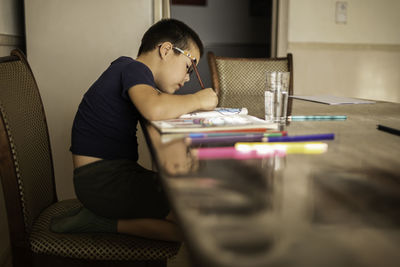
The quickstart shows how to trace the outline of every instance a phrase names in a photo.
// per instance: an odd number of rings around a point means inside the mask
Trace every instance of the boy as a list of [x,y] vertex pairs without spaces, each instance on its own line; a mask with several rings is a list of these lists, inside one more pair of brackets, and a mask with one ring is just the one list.
[[182,240],[161,188],[159,179],[155,173],[137,164],[138,155],[137,150],[136,128],[140,115],[149,120],[159,120],[175,118],[183,114],[197,110],[211,110],[217,106],[217,97],[212,88],[207,88],[190,95],[174,95],[173,93],[190,80],[189,76],[193,68],[194,59],[198,60],[203,53],[203,45],[197,34],[182,22],[172,19],[165,19],[155,24],[144,34],[137,58],[121,57],[114,61],[85,94],[75,117],[72,131],[71,148],[74,166],[74,184],[77,197],[82,202],[83,207],[66,216],[52,219],[51,229],[56,232],[115,232],[135,235],[155,239],[174,241]]

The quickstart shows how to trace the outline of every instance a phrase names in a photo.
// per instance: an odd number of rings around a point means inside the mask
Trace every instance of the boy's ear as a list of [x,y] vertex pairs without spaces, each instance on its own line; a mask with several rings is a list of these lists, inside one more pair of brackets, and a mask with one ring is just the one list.
[[173,46],[171,42],[165,42],[160,45],[159,46],[159,54],[161,58],[165,58],[170,52],[174,52],[172,51]]

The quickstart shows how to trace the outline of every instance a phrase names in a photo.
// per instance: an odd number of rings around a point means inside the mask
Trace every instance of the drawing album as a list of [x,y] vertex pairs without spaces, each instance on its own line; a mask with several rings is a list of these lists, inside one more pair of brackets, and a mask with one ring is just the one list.
[[162,133],[177,133],[200,132],[247,130],[259,130],[277,129],[279,125],[255,117],[247,114],[247,109],[217,108],[213,111],[198,112],[182,115],[180,118],[174,119],[150,122]]

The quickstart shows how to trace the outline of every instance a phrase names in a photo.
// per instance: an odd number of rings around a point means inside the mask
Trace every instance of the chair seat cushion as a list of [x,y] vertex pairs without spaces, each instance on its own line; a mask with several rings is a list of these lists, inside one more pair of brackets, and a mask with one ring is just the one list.
[[134,261],[157,260],[164,260],[172,257],[176,255],[180,247],[180,243],[163,241],[153,240],[122,234],[94,233],[65,234],[53,233],[49,228],[51,217],[59,216],[71,209],[81,206],[80,202],[76,199],[71,199],[58,202],[52,205],[45,210],[34,223],[30,237],[30,243],[31,249],[34,253],[52,255],[79,259],[96,260],[129,260]]

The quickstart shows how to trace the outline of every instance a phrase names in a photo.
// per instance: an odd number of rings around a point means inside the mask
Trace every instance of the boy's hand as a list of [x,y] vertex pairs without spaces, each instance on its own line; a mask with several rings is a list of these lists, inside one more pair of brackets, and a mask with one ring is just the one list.
[[215,108],[217,106],[218,102],[218,98],[215,92],[212,88],[206,88],[199,91],[194,94],[198,100],[199,105],[200,103],[201,110],[211,110]]
[[203,89],[193,94],[181,95],[173,95],[165,93],[159,93],[151,86],[143,84],[138,84],[129,89],[128,93],[132,101],[142,116],[148,120],[162,120],[176,118],[183,114],[201,110],[211,110],[215,108],[218,102],[217,94],[210,88]]

